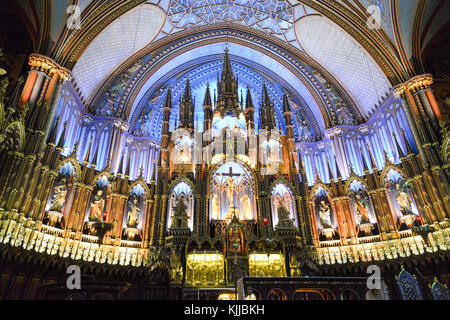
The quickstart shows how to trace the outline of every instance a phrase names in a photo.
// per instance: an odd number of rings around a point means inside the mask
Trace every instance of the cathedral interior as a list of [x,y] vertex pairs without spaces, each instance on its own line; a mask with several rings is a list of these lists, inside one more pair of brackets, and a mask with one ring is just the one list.
[[[53,299],[114,300],[118,299],[293,300],[448,300],[450,280],[450,132],[449,1],[443,0],[107,0],[4,0],[0,18],[0,299]],[[71,266],[81,269],[81,288],[69,288],[67,280]],[[374,287],[368,287],[368,277],[378,272]]]

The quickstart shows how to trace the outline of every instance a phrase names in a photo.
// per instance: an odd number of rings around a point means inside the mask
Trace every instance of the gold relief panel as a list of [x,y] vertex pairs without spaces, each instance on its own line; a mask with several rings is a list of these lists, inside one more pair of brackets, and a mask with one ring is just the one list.
[[284,256],[280,253],[264,254],[266,253],[254,253],[249,255],[249,275],[252,277],[286,277],[286,273]]
[[191,286],[202,287],[217,287],[225,284],[225,263],[223,254],[217,252],[198,252],[194,251],[193,253],[187,255],[186,262],[186,283]]

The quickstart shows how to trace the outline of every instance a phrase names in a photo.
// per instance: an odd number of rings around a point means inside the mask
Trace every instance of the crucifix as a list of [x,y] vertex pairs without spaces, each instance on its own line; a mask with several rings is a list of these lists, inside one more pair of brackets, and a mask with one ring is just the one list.
[[233,197],[235,188],[235,185],[233,177],[240,177],[244,174],[233,173],[232,166],[230,166],[229,169],[229,173],[227,173],[221,174],[222,177],[227,176],[226,181],[227,179],[228,184],[227,191],[226,189],[227,196],[229,203],[230,207],[233,207],[234,205]]

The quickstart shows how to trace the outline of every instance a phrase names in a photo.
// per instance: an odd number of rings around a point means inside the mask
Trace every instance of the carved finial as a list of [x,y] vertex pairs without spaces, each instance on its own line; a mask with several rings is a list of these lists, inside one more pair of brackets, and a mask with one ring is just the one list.
[[76,157],[76,156],[78,152],[79,146],[79,142],[77,141],[74,145],[72,152],[70,156],[72,156]]

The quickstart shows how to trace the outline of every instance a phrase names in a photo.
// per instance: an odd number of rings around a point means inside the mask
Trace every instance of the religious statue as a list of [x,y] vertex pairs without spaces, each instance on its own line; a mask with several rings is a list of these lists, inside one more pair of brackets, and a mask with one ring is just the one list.
[[334,228],[332,227],[331,218],[331,210],[328,204],[323,200],[320,201],[319,210],[319,215],[321,223],[324,229],[330,228]]
[[52,202],[49,211],[62,212],[66,199],[67,192],[68,192],[66,184],[66,178],[62,178],[60,182],[54,187],[54,192]]
[[171,281],[178,283],[182,283],[181,282],[183,278],[183,270],[182,265],[179,258],[177,256],[174,250],[172,253],[170,259],[170,273]]
[[336,104],[338,116],[338,125],[356,125],[356,122],[353,115],[345,105],[341,102],[337,102]]
[[243,219],[246,220],[250,220],[253,218],[252,215],[251,205],[250,200],[246,192],[244,190],[244,194],[242,198],[242,209]]
[[187,213],[187,207],[185,203],[185,196],[182,194],[176,198],[176,203],[174,207],[173,208],[172,223],[171,228],[180,228],[184,229],[188,228],[188,224],[189,216]]
[[311,141],[312,139],[311,129],[309,123],[304,119],[300,116],[298,117],[299,135],[300,136],[302,141]]
[[408,194],[405,192],[404,187],[402,188],[398,182],[396,185],[396,201],[400,207],[400,210],[403,215],[411,215],[412,213],[412,203],[410,198]]
[[356,212],[358,220],[359,220],[359,224],[364,224],[371,223],[368,214],[367,203],[367,199],[366,199],[359,194],[358,193],[355,197]]
[[96,195],[95,195],[93,203],[91,205],[91,209],[89,219],[91,221],[101,221],[105,203],[105,201],[103,197],[103,190],[99,189],[101,190],[98,190]]
[[130,67],[129,68],[127,71],[128,74],[130,75],[136,72],[141,67],[144,63],[143,59],[140,59]]
[[137,134],[141,136],[149,136],[151,132],[152,121],[154,110],[153,108],[150,112],[146,112],[149,110],[147,109],[144,114],[141,115],[138,122],[138,127],[136,131]]
[[219,220],[220,218],[220,206],[219,199],[217,194],[214,194],[213,196],[212,203],[211,218],[215,220]]
[[279,222],[290,221],[291,221],[290,213],[289,212],[282,202],[280,201],[277,205],[277,213]]
[[119,76],[119,77],[111,88],[110,90],[118,91],[125,88],[128,83],[129,79],[130,81],[128,73],[123,73],[123,74]]
[[130,211],[128,212],[127,221],[127,227],[132,228],[137,228],[139,224],[139,221],[140,211],[138,199],[134,198],[132,202],[129,203],[130,207]]
[[235,186],[234,181],[232,177],[228,177],[227,180],[227,187],[226,192],[229,205],[229,207],[233,207],[234,205],[234,194]]
[[187,137],[183,136],[179,136],[176,140],[176,147],[177,151],[175,159],[175,163],[179,164],[184,163],[190,163],[191,161],[191,147],[192,141]]

